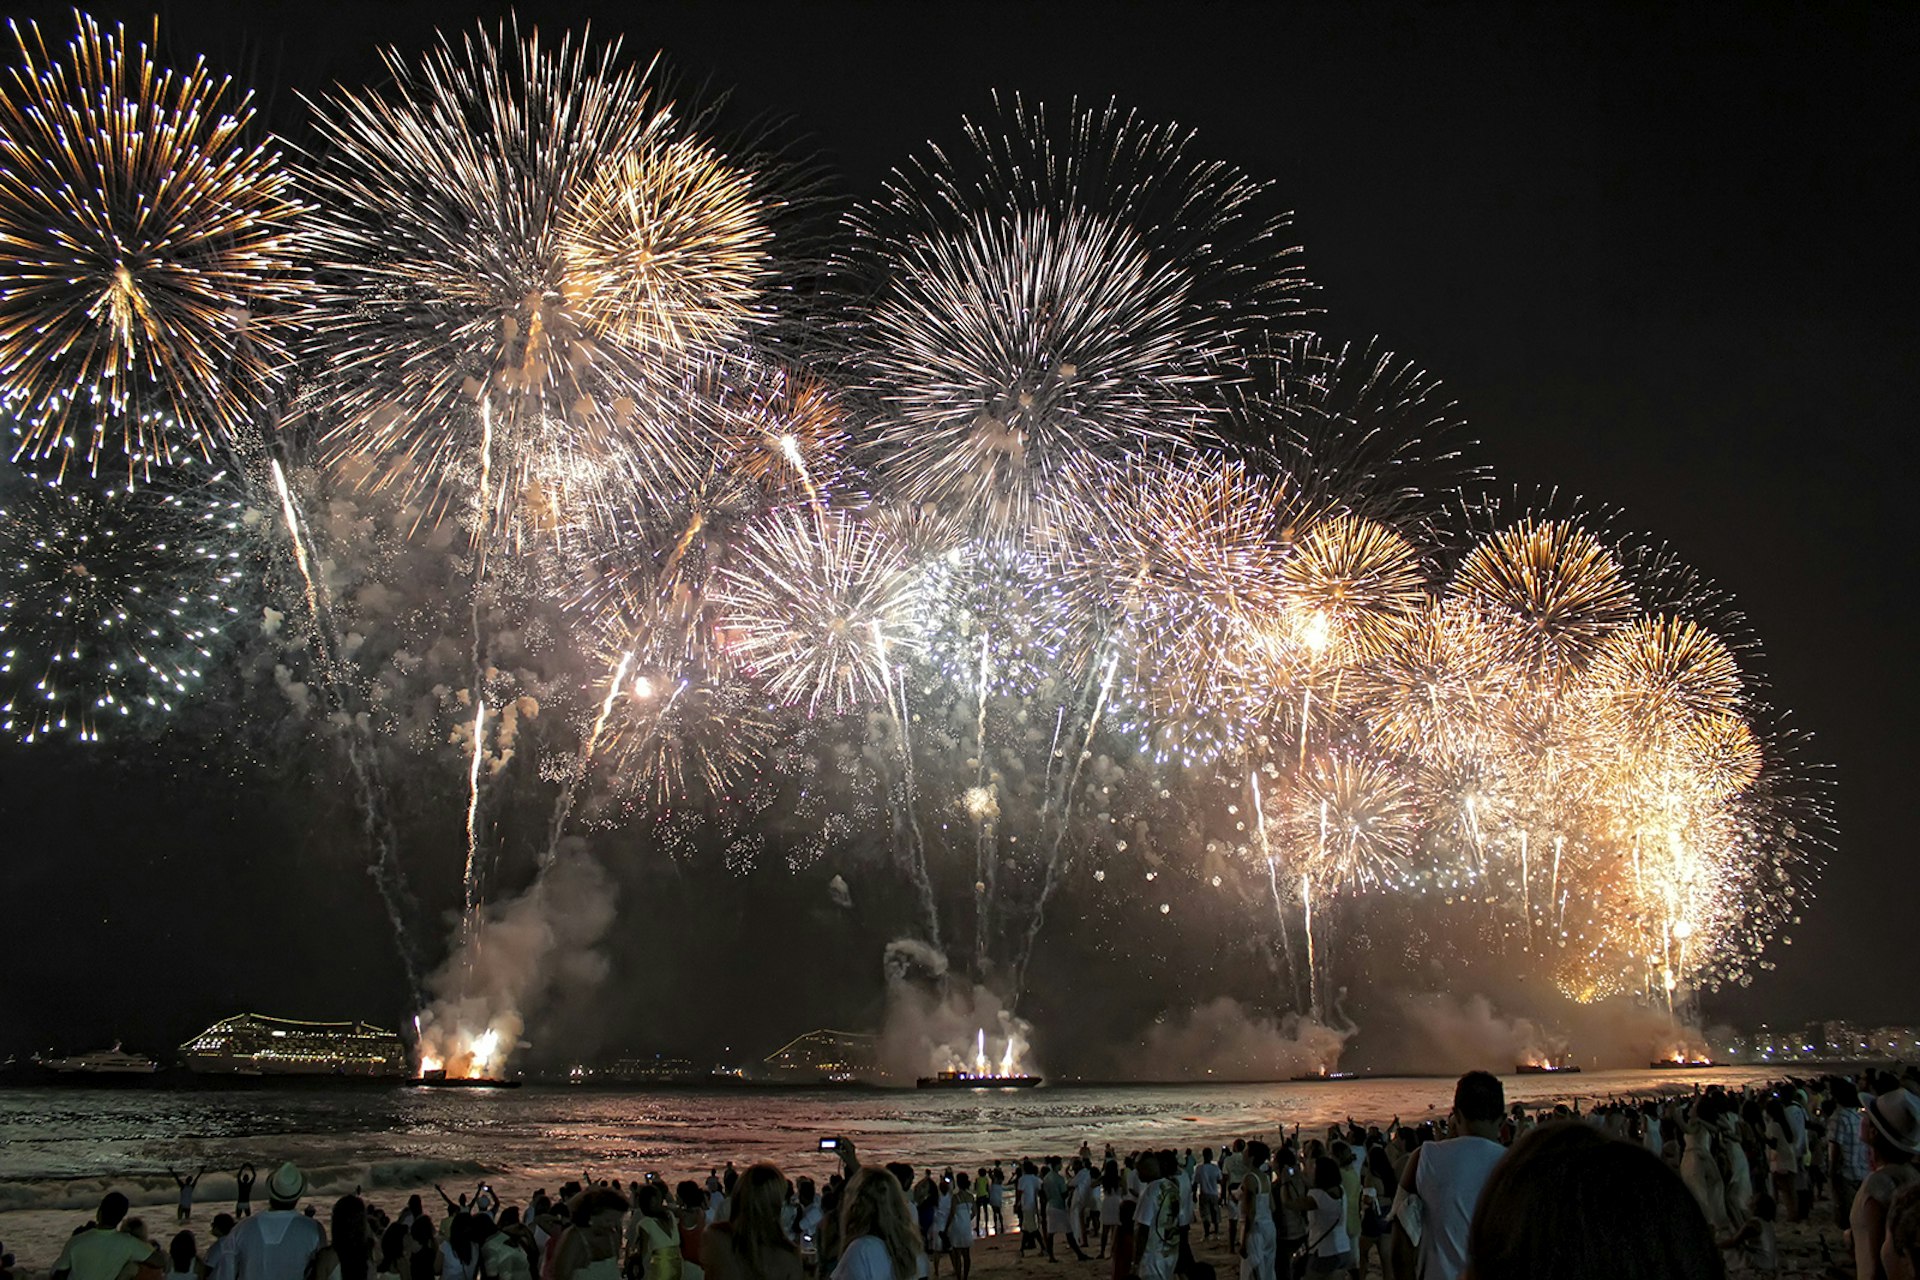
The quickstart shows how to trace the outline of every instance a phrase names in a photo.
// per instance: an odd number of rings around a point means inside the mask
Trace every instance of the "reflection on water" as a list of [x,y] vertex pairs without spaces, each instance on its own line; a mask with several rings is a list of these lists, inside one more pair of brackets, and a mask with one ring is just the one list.
[[[474,1169],[547,1183],[578,1176],[583,1168],[631,1176],[652,1170],[675,1178],[723,1163],[769,1158],[800,1172],[826,1166],[817,1139],[844,1134],[868,1157],[971,1165],[1110,1142],[1124,1150],[1152,1144],[1194,1148],[1298,1125],[1311,1129],[1351,1116],[1365,1124],[1442,1115],[1451,1105],[1451,1079],[1384,1078],[1291,1084],[1052,1087],[1019,1091],[627,1091],[532,1087],[506,1092],[350,1088],[281,1090],[17,1089],[0,1091],[0,1181],[15,1184],[0,1207],[27,1207],[32,1183],[50,1195],[59,1181],[163,1173],[168,1165],[204,1164],[215,1171],[294,1158],[322,1183],[404,1187]],[[1510,1100],[1538,1102],[1684,1090],[1708,1083],[1749,1084],[1768,1078],[1761,1068],[1721,1068],[1708,1071],[1636,1071],[1508,1078]],[[220,1195],[210,1177],[208,1199]]]

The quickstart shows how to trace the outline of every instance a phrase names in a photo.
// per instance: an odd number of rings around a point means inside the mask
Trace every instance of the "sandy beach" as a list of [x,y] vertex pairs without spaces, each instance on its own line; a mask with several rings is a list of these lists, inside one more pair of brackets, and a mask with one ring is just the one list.
[[[65,1237],[88,1218],[86,1211],[64,1210],[0,1211],[0,1238],[18,1259],[17,1274],[24,1280],[38,1280],[46,1275]],[[1055,1274],[1089,1280],[1110,1276],[1111,1260],[1077,1262],[1062,1240],[1056,1240],[1057,1263],[1019,1254],[1017,1233],[979,1238],[973,1249],[973,1275],[980,1280],[1006,1280]],[[1829,1261],[1842,1255],[1839,1229],[1832,1225],[1832,1205],[1825,1201],[1816,1204],[1812,1221],[1803,1224],[1781,1223],[1778,1229],[1783,1277],[1816,1277],[1822,1275]],[[174,1198],[144,1199],[134,1209],[163,1244],[176,1231]],[[1195,1256],[1213,1265],[1220,1280],[1231,1280],[1238,1275],[1238,1259],[1228,1254],[1223,1236],[1203,1242],[1195,1232]],[[432,1186],[382,1192],[369,1198],[397,1213],[410,1193],[419,1192],[430,1205],[438,1202]],[[197,1204],[191,1224],[205,1249],[210,1219],[219,1211],[231,1208],[230,1202]],[[522,1203],[536,1187],[501,1178],[493,1184],[509,1203]],[[312,1198],[322,1219],[335,1192]],[[1745,1274],[1736,1262],[1730,1262],[1729,1275]]]

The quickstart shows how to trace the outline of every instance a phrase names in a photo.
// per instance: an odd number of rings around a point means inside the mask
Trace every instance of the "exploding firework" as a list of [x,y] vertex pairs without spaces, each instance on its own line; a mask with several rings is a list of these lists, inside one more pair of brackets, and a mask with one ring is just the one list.
[[[883,402],[872,445],[881,475],[906,501],[937,503],[997,530],[1030,520],[1036,499],[1074,460],[1185,446],[1212,421],[1242,327],[1289,310],[1294,279],[1279,240],[1280,222],[1256,213],[1264,192],[1231,169],[1190,159],[1190,136],[1108,111],[1075,113],[1059,138],[1042,113],[1016,106],[1001,131],[969,126],[974,153],[953,166],[942,160],[898,178],[887,200],[858,214],[852,270],[874,298],[855,321],[853,366],[860,385]],[[1221,288],[1229,280],[1241,286],[1230,307]]]
[[708,141],[682,134],[677,115],[664,110],[650,117],[636,149],[603,167],[579,197],[560,231],[567,286],[582,314],[605,334],[634,349],[694,352],[734,346],[755,314],[761,286],[770,268],[771,232],[755,175],[732,164]]
[[[1548,971],[1569,994],[1671,993],[1743,976],[1793,913],[1826,812],[1782,755],[1717,597],[1663,552],[1610,545],[1584,517],[1491,522],[1465,547],[1441,515],[1473,473],[1450,443],[1458,420],[1431,377],[1395,355],[1287,332],[1304,290],[1265,187],[1193,156],[1192,136],[1107,109],[1049,119],[1023,104],[897,179],[852,221],[829,336],[774,308],[797,300],[769,161],[731,157],[710,138],[713,114],[666,103],[658,79],[609,48],[485,29],[411,60],[387,54],[390,84],[327,97],[304,180],[318,204],[303,233],[321,283],[304,295],[288,265],[288,226],[300,216],[270,151],[242,146],[245,102],[218,116],[222,84],[155,71],[121,36],[86,23],[67,63],[51,60],[30,27],[0,111],[0,262],[20,287],[0,303],[0,374],[28,454],[95,452],[117,435],[143,464],[183,439],[225,455],[285,359],[281,302],[306,296],[325,504],[271,472],[308,616],[344,627],[323,663],[341,690],[355,665],[372,679],[337,705],[426,746],[457,746],[467,781],[469,920],[481,919],[489,847],[518,733],[544,781],[568,784],[551,824],[550,863],[581,793],[651,827],[663,851],[745,872],[778,846],[794,868],[887,826],[937,942],[941,891],[966,885],[977,974],[1023,976],[1050,899],[1084,865],[1211,882],[1249,868],[1262,911],[1305,928],[1313,1006],[1339,962],[1337,919],[1355,898],[1414,897]],[[238,580],[232,515],[198,478],[153,486],[11,481],[0,523],[5,729],[19,738],[80,737],[169,708],[199,680]],[[494,1066],[512,1044],[488,1021],[462,1032]],[[401,537],[443,519],[464,525],[479,553],[447,554],[456,531]],[[446,644],[449,605],[466,602],[471,645]]]
[[1198,759],[1241,746],[1258,725],[1253,713],[1263,689],[1247,672],[1267,662],[1272,630],[1286,616],[1281,534],[1287,508],[1280,485],[1237,461],[1204,459],[1087,467],[1065,486],[1045,521],[1067,590],[1083,601],[1087,616],[1104,619],[1122,657],[1119,702],[1130,710],[1117,722],[1134,728],[1152,750]]
[[1643,618],[1607,637],[1585,671],[1593,703],[1607,730],[1639,748],[1658,747],[1692,731],[1701,720],[1728,715],[1737,707],[1742,691],[1740,672],[1731,652],[1721,640],[1691,621],[1656,616]]
[[274,148],[248,141],[251,103],[198,63],[184,73],[156,66],[146,45],[129,45],[125,31],[80,15],[78,32],[62,58],[49,52],[37,25],[13,26],[20,62],[0,85],[0,360],[0,373],[20,429],[19,452],[36,457],[82,455],[92,462],[115,437],[133,466],[169,460],[183,443],[208,454],[256,414],[288,360],[287,304],[299,293],[292,259],[300,210]]
[[849,444],[845,414],[831,387],[817,376],[765,362],[736,363],[727,382],[731,394],[722,398],[720,432],[723,438],[720,467],[753,483],[771,501],[817,500],[840,485]]
[[1345,665],[1373,657],[1407,627],[1427,600],[1426,586],[1418,553],[1403,536],[1371,520],[1341,513],[1312,523],[1281,569],[1288,608],[1325,636],[1320,646],[1331,661]]
[[1336,750],[1313,758],[1276,820],[1283,824],[1280,838],[1273,842],[1287,848],[1312,883],[1326,890],[1400,887],[1410,875],[1408,859],[1419,822],[1412,792],[1394,768],[1383,759]]
[[623,641],[627,646],[611,664],[617,675],[609,689],[604,737],[599,749],[618,788],[658,805],[698,792],[718,798],[736,791],[775,743],[780,724],[767,695],[730,670],[707,641],[695,634],[699,621],[676,616],[677,610],[661,609],[637,621],[624,635],[609,630],[606,653]]
[[1501,641],[1533,677],[1552,680],[1582,664],[1615,629],[1628,623],[1635,613],[1635,598],[1614,553],[1592,533],[1572,521],[1526,519],[1483,540],[1467,555],[1456,575],[1452,590],[1485,612],[1500,629]]
[[919,647],[919,583],[900,548],[844,512],[812,510],[778,512],[745,534],[734,558],[717,575],[715,591],[723,648],[783,703],[804,706],[809,717],[823,710],[838,713],[866,704],[892,701],[895,659]]
[[649,403],[657,382],[675,383],[679,367],[636,341],[679,346],[735,327],[765,238],[752,230],[751,202],[713,201],[737,179],[708,146],[682,135],[678,119],[640,72],[621,63],[618,44],[595,50],[568,37],[554,50],[514,31],[481,31],[456,44],[445,39],[416,67],[388,51],[392,83],[386,93],[339,91],[320,107],[316,123],[328,149],[304,176],[323,204],[310,236],[323,279],[311,320],[335,384],[332,453],[376,458],[375,482],[395,485],[432,520],[471,500],[483,528],[502,519],[521,496],[541,486],[570,502],[609,501],[628,483],[651,496],[669,491],[708,442],[676,435]]
[[164,485],[69,476],[62,485],[24,473],[8,473],[0,494],[0,731],[28,742],[54,737],[91,742],[123,729],[149,729],[201,685],[246,573],[242,552],[244,509],[227,475],[188,464],[188,472]]
[[979,700],[981,696],[1054,701],[1079,685],[1094,657],[1099,635],[1081,601],[1063,587],[1056,563],[1041,550],[1000,540],[962,541],[928,557],[921,571],[926,656],[945,685]]
[[1503,656],[1480,612],[1463,601],[1451,598],[1427,604],[1406,626],[1395,629],[1354,674],[1354,691],[1368,725],[1384,744],[1405,754],[1474,755],[1484,752],[1507,699],[1521,686],[1518,669]]
[[1438,382],[1411,362],[1381,348],[1336,345],[1317,335],[1302,333],[1257,354],[1249,362],[1257,381],[1232,407],[1232,439],[1254,442],[1301,494],[1303,511],[1343,510],[1388,524],[1407,536],[1436,533],[1436,516],[1468,480],[1484,478],[1483,472],[1465,459],[1458,440],[1464,425],[1456,404],[1445,397]]

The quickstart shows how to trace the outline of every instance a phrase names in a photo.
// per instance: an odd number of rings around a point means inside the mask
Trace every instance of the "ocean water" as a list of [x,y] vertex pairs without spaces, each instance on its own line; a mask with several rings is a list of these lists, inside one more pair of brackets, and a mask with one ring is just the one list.
[[[1365,1124],[1444,1115],[1451,1103],[1452,1079],[1372,1078],[1310,1083],[1071,1086],[995,1091],[524,1088],[510,1091],[304,1087],[279,1089],[16,1088],[0,1090],[0,1211],[92,1208],[109,1185],[156,1204],[173,1195],[168,1167],[208,1169],[199,1197],[208,1206],[232,1200],[232,1171],[248,1160],[265,1172],[289,1158],[306,1169],[317,1196],[362,1189],[386,1199],[440,1182],[469,1188],[484,1175],[511,1198],[591,1172],[630,1179],[651,1171],[675,1181],[721,1164],[771,1159],[793,1174],[831,1172],[835,1158],[818,1150],[820,1137],[848,1136],[868,1161],[903,1159],[921,1166],[969,1166],[1111,1143],[1122,1150],[1152,1146],[1202,1147],[1300,1125],[1310,1131],[1350,1116]],[[1687,1091],[1704,1083],[1758,1084],[1769,1075],[1757,1067],[1687,1072],[1630,1071],[1507,1078],[1509,1100],[1536,1103]]]

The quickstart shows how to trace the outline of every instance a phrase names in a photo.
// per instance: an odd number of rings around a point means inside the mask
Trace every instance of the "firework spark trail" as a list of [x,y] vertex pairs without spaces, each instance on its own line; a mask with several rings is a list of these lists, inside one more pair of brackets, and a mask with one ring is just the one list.
[[1109,663],[1088,721],[1083,741],[1061,795],[1060,812],[1048,855],[1042,888],[1033,908],[1030,922],[1015,963],[1009,1008],[1013,1010],[1024,990],[1024,982],[1032,951],[1043,923],[1046,906],[1058,885],[1062,868],[1061,852],[1071,822],[1078,781],[1107,705],[1121,656],[1116,652]]
[[607,691],[590,732],[583,741],[577,755],[575,769],[556,804],[549,826],[549,835],[541,867],[551,866],[557,854],[559,844],[596,751],[634,656],[633,650],[628,650],[619,660],[607,684]]
[[[987,967],[988,944],[991,928],[989,886],[994,874],[995,815],[988,801],[981,799],[976,852],[975,899],[976,933],[975,975],[984,975]],[[987,713],[990,649],[989,636],[983,632],[980,642],[979,675],[976,690],[977,709],[975,794],[989,796],[993,794],[987,790],[990,775],[987,751]]]
[[1320,1016],[1319,974],[1313,923],[1313,898],[1310,877],[1303,873],[1300,879],[1300,889],[1302,894],[1309,988],[1309,1014],[1317,1022]]
[[489,482],[493,453],[493,419],[490,397],[483,395],[480,406],[482,425],[478,454],[480,477],[474,493],[475,521],[473,533],[474,565],[469,592],[469,627],[472,700],[478,709],[473,730],[473,755],[468,777],[469,793],[466,824],[467,854],[463,878],[465,911],[469,929],[477,925],[477,915],[482,897],[481,841],[478,820],[481,797],[481,765],[484,753],[486,637],[483,627],[483,589],[485,584],[494,508],[490,503]]
[[941,950],[941,934],[936,897],[932,886],[924,836],[917,810],[917,789],[910,728],[910,712],[905,670],[900,671],[896,690],[887,652],[887,638],[881,621],[876,619],[871,625],[877,660],[886,684],[889,710],[895,716],[899,729],[902,776],[902,808],[911,840],[909,856],[902,858],[919,893],[928,931],[928,940],[936,951]]
[[1285,961],[1288,985],[1294,989],[1294,1000],[1299,1000],[1298,981],[1291,945],[1287,913],[1278,886],[1277,860],[1271,847],[1257,769],[1248,774],[1248,783],[1253,802],[1257,832],[1268,875],[1268,879],[1283,956]]
[[269,456],[269,473],[302,582],[319,654],[318,669],[323,678],[320,686],[332,714],[330,718],[339,725],[363,820],[362,833],[368,848],[368,869],[390,923],[415,1007],[424,1001],[419,962],[408,918],[408,907],[415,901],[398,853],[397,835],[387,817],[382,799],[387,792],[379,755],[366,719],[354,713],[349,704],[347,666],[341,659],[337,627],[325,583],[313,577],[306,519],[278,456]]
[[478,868],[481,841],[479,831],[482,766],[485,754],[486,702],[476,697],[476,711],[472,728],[473,746],[468,774],[469,796],[466,813],[467,854],[463,882],[465,889],[465,912],[470,928],[476,921],[480,900]]
[[414,901],[398,853],[398,839],[381,803],[386,789],[375,749],[367,730],[349,714],[345,737],[350,770],[354,776],[356,793],[363,816],[362,832],[372,856],[369,869],[394,935],[396,948],[403,965],[414,1007],[419,1007],[424,999],[419,962],[404,904]]
[[306,600],[311,614],[318,620],[320,612],[314,581],[309,565],[308,553],[291,492],[288,486],[279,459],[269,458],[271,478],[277,493],[299,573],[303,581]]

